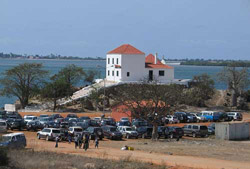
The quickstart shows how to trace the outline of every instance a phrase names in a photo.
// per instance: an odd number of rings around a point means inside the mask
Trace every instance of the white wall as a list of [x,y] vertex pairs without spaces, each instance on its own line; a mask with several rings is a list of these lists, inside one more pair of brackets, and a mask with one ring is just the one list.
[[[108,54],[106,60],[106,79],[109,81],[113,81],[120,82],[121,80],[121,68],[115,68],[115,64],[116,65],[120,65],[121,66],[122,59],[121,58],[121,54]],[[108,76],[108,72],[109,70],[110,74]],[[114,75],[112,74],[113,72],[114,70]],[[118,60],[118,64],[117,63],[117,58]],[[113,60],[114,58],[114,62],[113,64]],[[108,60],[110,61],[108,64]],[[117,77],[117,73],[118,71],[118,75]]]
[[[154,78],[153,80],[159,81],[161,83],[171,83],[174,79],[174,68],[172,69],[159,69],[145,68],[145,73],[144,73],[147,78],[149,77],[149,70],[153,70],[153,78]],[[159,71],[164,71],[164,76],[159,76]]]
[[[145,75],[145,55],[143,54],[135,54],[133,55],[122,55],[122,78],[121,80],[125,82],[131,82],[138,81],[142,80]],[[129,77],[127,77],[127,72],[131,73]]]

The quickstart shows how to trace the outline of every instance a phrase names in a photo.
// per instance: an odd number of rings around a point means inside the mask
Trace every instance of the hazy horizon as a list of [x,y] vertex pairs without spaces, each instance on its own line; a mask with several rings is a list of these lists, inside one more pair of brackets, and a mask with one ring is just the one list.
[[147,54],[152,53],[158,53],[160,58],[164,55],[166,59],[213,59],[236,60],[250,60],[250,24],[249,20],[250,16],[250,0],[222,0],[218,1],[214,0],[205,1],[195,0],[159,0],[155,1],[145,0],[130,0],[124,1],[110,0],[106,1],[100,0],[85,1],[79,0],[70,1],[64,0],[45,0],[41,1],[27,0],[1,0],[0,5],[0,52],[9,53],[35,55],[43,55],[56,54],[64,56],[93,57],[105,57],[107,52],[123,44],[128,43],[134,46]]

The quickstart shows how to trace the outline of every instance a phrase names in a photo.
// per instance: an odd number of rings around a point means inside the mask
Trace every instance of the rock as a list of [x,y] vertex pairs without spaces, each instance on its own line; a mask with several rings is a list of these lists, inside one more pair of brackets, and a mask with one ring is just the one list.
[[92,168],[96,168],[95,164],[93,163],[86,163],[84,166],[84,168],[88,168],[88,169]]
[[144,143],[146,145],[149,143]]

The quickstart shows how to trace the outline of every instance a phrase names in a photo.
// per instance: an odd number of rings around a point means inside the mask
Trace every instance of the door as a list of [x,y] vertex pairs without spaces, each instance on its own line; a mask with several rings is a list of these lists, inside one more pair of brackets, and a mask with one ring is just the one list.
[[149,70],[149,81],[153,81],[153,70]]

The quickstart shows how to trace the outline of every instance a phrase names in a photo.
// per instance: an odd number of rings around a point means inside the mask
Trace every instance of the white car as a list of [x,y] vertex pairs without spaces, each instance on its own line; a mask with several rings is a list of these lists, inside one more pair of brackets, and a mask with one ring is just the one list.
[[70,127],[68,132],[73,135],[82,135],[83,131],[84,130],[80,127],[76,126],[77,127]]
[[123,117],[119,120],[122,121],[130,121],[128,117]]
[[0,120],[0,133],[4,133],[7,132],[7,125],[6,121],[2,120]]
[[172,115],[168,115],[164,118],[167,119],[170,124],[174,124],[179,123],[179,122],[178,118]]
[[119,126],[118,129],[123,135],[124,136],[128,139],[131,138],[136,138],[137,139],[139,134],[137,134],[139,133],[131,128],[132,127],[126,126]]
[[39,139],[44,138],[48,141],[51,140],[55,140],[56,137],[60,137],[62,134],[60,129],[54,128],[44,128],[44,129],[38,132],[37,133],[37,138]]
[[25,116],[24,118],[24,122],[28,123],[29,122],[35,120],[37,120],[37,117],[35,116]]
[[197,118],[197,123],[201,122],[206,120],[207,119],[203,116],[198,116],[198,114],[194,113],[189,113],[193,115]]
[[233,118],[233,120],[234,120],[237,121],[235,120],[241,121],[243,118],[241,113],[237,112],[227,112],[227,115]]

